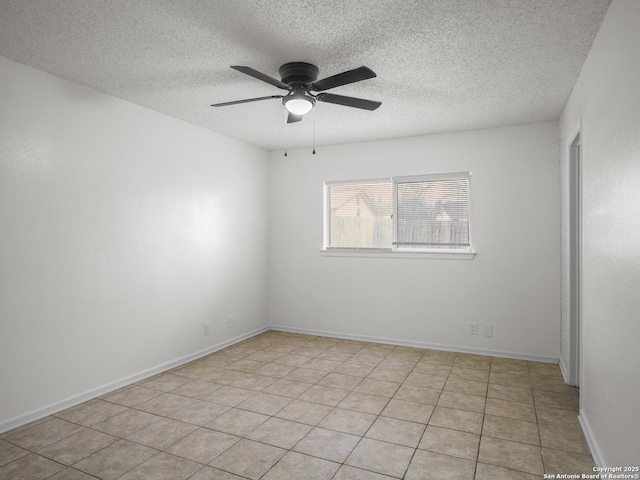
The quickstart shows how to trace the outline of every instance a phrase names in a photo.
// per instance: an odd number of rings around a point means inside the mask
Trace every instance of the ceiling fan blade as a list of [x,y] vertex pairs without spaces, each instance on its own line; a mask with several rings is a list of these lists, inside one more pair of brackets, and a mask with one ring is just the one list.
[[352,107],[372,111],[378,108],[381,104],[381,102],[346,96],[338,95],[327,93],[322,93],[317,96],[316,99],[323,102]]
[[288,115],[287,119],[287,123],[293,123],[297,122],[302,121],[303,117],[302,115],[295,115],[289,112]]
[[239,104],[252,102],[259,101],[276,98],[283,98],[283,96],[279,95],[274,95],[272,96],[259,97],[255,98],[247,99],[235,101],[226,102],[214,104],[210,105],[213,107],[219,107]]
[[318,91],[322,91],[348,84],[376,77],[375,72],[366,66],[361,66],[361,67],[351,70],[329,77],[320,80],[312,83],[312,90]]
[[270,84],[276,87],[286,90],[291,90],[291,88],[286,84],[274,78],[247,66],[231,66],[231,68]]

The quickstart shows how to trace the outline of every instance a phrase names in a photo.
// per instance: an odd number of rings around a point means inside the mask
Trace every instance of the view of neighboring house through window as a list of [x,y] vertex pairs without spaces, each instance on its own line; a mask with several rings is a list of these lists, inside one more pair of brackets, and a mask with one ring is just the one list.
[[471,252],[469,189],[470,173],[442,175],[428,175],[349,181],[325,182],[325,232],[324,248],[328,250],[351,249],[371,249],[387,251],[446,251]]

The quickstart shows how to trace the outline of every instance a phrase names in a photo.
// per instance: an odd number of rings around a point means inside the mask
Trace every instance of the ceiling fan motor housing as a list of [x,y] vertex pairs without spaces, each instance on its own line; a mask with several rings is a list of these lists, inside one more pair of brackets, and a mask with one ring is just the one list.
[[282,82],[292,87],[299,86],[304,86],[308,88],[311,84],[317,80],[319,74],[319,70],[315,65],[303,62],[291,62],[283,65],[279,68],[279,72]]

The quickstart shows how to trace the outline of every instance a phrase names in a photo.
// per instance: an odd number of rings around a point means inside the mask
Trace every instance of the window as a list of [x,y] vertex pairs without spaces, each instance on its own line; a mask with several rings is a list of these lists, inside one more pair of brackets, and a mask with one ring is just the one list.
[[349,181],[325,182],[325,206],[324,251],[350,251],[391,252],[472,253],[471,244],[469,192],[470,173],[457,173],[442,175],[430,175]]

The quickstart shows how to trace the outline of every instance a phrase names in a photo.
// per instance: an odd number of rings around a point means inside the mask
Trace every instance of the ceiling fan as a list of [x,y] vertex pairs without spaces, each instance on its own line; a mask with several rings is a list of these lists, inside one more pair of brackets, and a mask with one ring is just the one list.
[[288,113],[287,123],[291,123],[301,121],[304,115],[312,110],[317,101],[330,103],[372,111],[380,106],[381,102],[322,92],[337,87],[376,77],[375,73],[369,68],[364,66],[322,79],[317,81],[319,70],[315,65],[303,62],[293,62],[282,65],[279,69],[281,81],[247,66],[230,66],[233,69],[284,90],[289,92],[284,95],[275,95],[213,104],[212,107],[219,107],[277,98],[281,98]]

